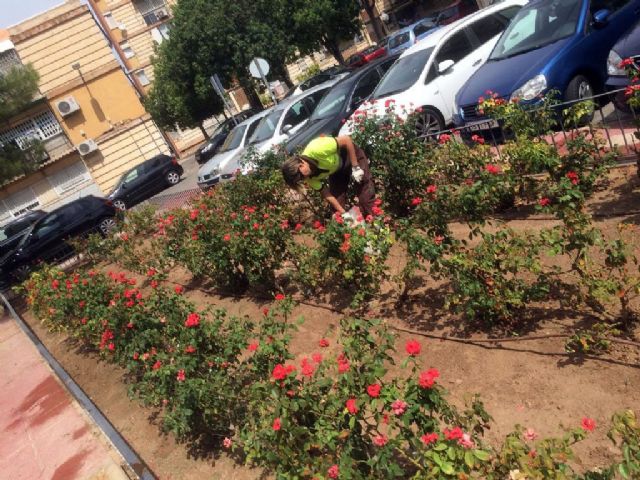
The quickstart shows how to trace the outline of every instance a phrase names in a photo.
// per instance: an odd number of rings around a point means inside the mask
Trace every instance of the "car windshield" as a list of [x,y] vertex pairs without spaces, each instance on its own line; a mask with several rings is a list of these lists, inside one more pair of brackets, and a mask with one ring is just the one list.
[[388,48],[392,49],[396,48],[410,41],[410,36],[409,32],[405,32],[391,38],[388,43]]
[[406,90],[416,82],[429,60],[430,56],[434,48],[426,48],[400,58],[395,62],[382,79],[373,94],[372,98],[376,99]]
[[489,58],[490,62],[514,56],[537,49],[573,34],[576,30],[582,4],[582,0],[543,0],[543,1],[522,9],[516,15],[500,38]]
[[330,90],[322,99],[314,111],[310,119],[310,123],[313,123],[315,120],[327,118],[337,114],[341,109],[345,103],[347,98],[349,95],[352,84],[350,81],[348,84],[344,84],[338,85]]
[[244,134],[247,127],[246,125],[239,125],[231,131],[220,150],[220,152],[223,152],[235,149],[241,145]]
[[249,140],[248,144],[253,144],[261,142],[270,138],[274,135],[278,122],[284,111],[284,109],[277,109],[272,112],[261,120],[260,121],[253,135]]

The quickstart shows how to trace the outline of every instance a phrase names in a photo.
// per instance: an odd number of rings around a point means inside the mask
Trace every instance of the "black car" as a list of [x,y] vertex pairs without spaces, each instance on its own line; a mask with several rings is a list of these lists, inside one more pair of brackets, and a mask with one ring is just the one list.
[[73,201],[50,212],[35,222],[21,239],[15,250],[0,261],[0,283],[5,286],[13,280],[24,278],[34,265],[42,261],[51,262],[64,258],[72,252],[72,248],[67,241],[72,238],[96,232],[106,235],[115,227],[118,211],[109,200],[89,195]]
[[384,74],[400,55],[396,54],[369,63],[340,81],[329,90],[321,100],[311,116],[305,127],[290,138],[286,145],[286,152],[290,154],[302,149],[313,139],[321,135],[336,136],[344,122],[361,103],[368,98],[375,88]]
[[46,212],[39,210],[28,211],[28,212],[11,222],[0,228],[0,260],[15,250],[20,241],[34,223],[46,215]]
[[208,141],[199,148],[195,153],[195,159],[198,164],[203,164],[215,155],[226,139],[231,130],[238,124],[256,113],[252,110],[246,110],[236,115],[232,118],[226,120],[219,125],[213,133]]
[[178,183],[184,171],[182,167],[175,158],[164,154],[160,154],[140,164],[123,174],[108,197],[118,209],[124,210],[149,198],[160,191]]

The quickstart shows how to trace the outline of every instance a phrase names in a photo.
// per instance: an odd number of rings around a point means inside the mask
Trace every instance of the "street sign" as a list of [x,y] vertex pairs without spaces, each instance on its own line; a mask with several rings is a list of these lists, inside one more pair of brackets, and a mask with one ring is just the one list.
[[269,72],[269,65],[267,61],[260,57],[256,57],[250,62],[249,69],[251,75],[255,78],[261,79],[273,101],[274,105],[278,103],[273,92],[269,86],[266,76]]
[[269,74],[270,68],[268,62],[264,59],[259,57],[255,57],[251,62],[249,66],[249,70],[251,74],[254,78],[261,79]]

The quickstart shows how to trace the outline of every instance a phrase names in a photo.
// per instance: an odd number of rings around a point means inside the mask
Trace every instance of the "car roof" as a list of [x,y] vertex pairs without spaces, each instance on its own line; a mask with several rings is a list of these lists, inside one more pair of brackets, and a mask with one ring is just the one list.
[[392,60],[396,60],[401,55],[398,53],[394,53],[396,54],[387,55],[383,57],[379,58],[367,63],[359,69],[355,70],[345,77],[341,79],[332,86],[332,89],[339,85],[343,85],[349,83],[355,82],[368,73],[372,69],[376,67],[382,63]]
[[339,79],[333,78],[320,84],[310,88],[303,91],[298,95],[294,95],[285,99],[280,103],[272,108],[274,110],[281,109],[285,109],[295,103],[299,100],[312,94],[320,90],[332,88],[335,84],[339,82]]
[[239,123],[238,124],[234,129],[240,126],[245,126],[250,124],[254,122],[255,120],[260,118],[266,115],[272,111],[274,107],[270,107],[270,108],[262,110],[262,111],[255,114],[251,116]]
[[448,25],[442,26],[425,38],[409,48],[402,53],[401,58],[416,52],[437,46],[443,38],[448,36],[449,33],[475,20],[504,9],[505,7],[518,5],[523,6],[527,5],[527,0],[506,0],[501,2],[484,8],[468,15]]

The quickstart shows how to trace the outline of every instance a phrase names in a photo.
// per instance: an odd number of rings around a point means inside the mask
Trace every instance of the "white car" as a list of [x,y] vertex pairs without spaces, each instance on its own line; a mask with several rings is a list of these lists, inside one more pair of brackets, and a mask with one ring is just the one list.
[[353,131],[354,116],[366,112],[367,116],[384,117],[392,107],[394,113],[404,119],[415,113],[417,134],[421,136],[428,136],[444,130],[452,121],[455,110],[455,95],[470,77],[487,59],[499,37],[519,10],[526,4],[528,0],[506,0],[476,12],[436,31],[405,51],[387,72],[374,91],[370,101],[362,105],[342,128],[339,134],[349,134]]
[[259,154],[264,154],[275,146],[287,141],[291,135],[295,134],[304,127],[321,99],[339,79],[334,79],[304,91],[301,95],[289,98],[274,107],[269,114],[261,120],[255,131],[248,141],[248,149],[253,148]]
[[260,121],[272,111],[272,109],[267,109],[247,119],[239,124],[231,131],[217,154],[200,167],[198,173],[197,182],[199,187],[204,190],[224,181],[232,179],[235,174],[242,166],[240,161],[247,145],[247,140],[255,131]]

